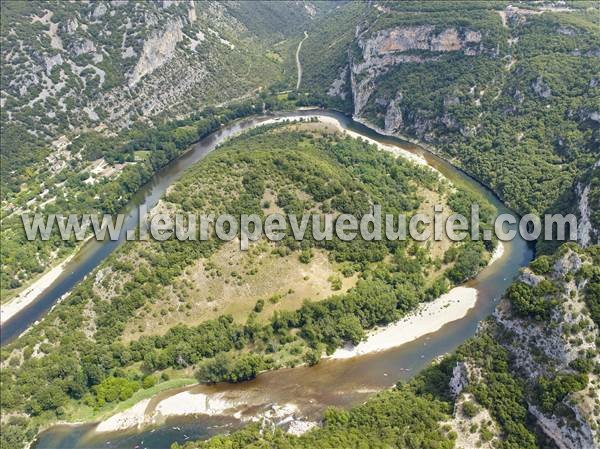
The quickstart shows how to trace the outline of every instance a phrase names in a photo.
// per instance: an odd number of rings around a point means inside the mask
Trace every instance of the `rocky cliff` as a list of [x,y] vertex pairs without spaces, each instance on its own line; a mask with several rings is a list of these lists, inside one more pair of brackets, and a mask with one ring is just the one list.
[[[22,8],[15,2],[3,6],[2,51],[3,70],[0,101],[6,113],[5,121],[8,126],[22,126],[38,137],[54,137],[60,132],[106,125],[112,129],[127,126],[139,118],[149,119],[167,111],[173,114],[186,114],[202,105],[214,104],[242,97],[281,79],[285,66],[286,41],[286,32],[296,37],[297,28],[313,18],[312,3],[292,2],[283,10],[264,1],[248,7],[244,2],[146,1],[148,2],[125,1],[106,2],[57,3],[33,2]],[[265,22],[263,16],[274,8],[278,12]]]
[[[182,40],[184,36],[182,32],[183,24],[181,20],[172,20],[167,22],[164,28],[154,33],[145,40],[140,56],[129,79],[129,86],[133,88],[141,79],[166,63],[174,56],[176,45]],[[193,8],[189,11],[195,11]],[[195,14],[191,17],[195,18]]]
[[[529,9],[508,7],[504,10],[481,8],[458,11],[449,7],[446,14],[421,13],[405,4],[375,6],[356,19],[351,41],[338,51],[346,56],[330,69],[331,79],[323,93],[337,107],[346,107],[355,117],[388,134],[413,138],[429,143],[494,190],[512,208],[523,214],[530,212],[564,212],[576,200],[583,221],[584,243],[597,241],[598,235],[593,231],[594,213],[586,198],[598,198],[592,193],[586,193],[586,183],[575,186],[576,179],[597,161],[600,84],[596,78],[600,68],[598,30],[589,20],[590,14],[597,14],[597,8],[561,8],[542,3]],[[323,77],[312,74],[308,69],[305,76],[307,84]],[[574,192],[570,200],[563,196],[566,191]]]
[[[599,373],[600,359],[597,344],[600,335],[596,316],[592,315],[598,288],[597,250],[588,251],[572,246],[562,248],[554,258],[542,257],[525,270],[495,311],[493,319],[479,332],[490,336],[506,351],[509,373],[523,383],[527,410],[539,430],[550,443],[560,449],[595,449],[600,443],[598,428],[600,421]],[[455,366],[449,388],[462,403],[465,399],[463,391],[472,392],[482,382],[489,382],[489,367],[477,360],[465,359]],[[524,308],[540,300],[535,312],[525,313]],[[547,308],[547,318],[538,315]]]
[[[354,102],[354,112],[355,116],[361,116],[366,105],[376,87],[376,79],[398,64],[409,63],[424,63],[439,60],[437,53],[458,52],[471,56],[479,54],[483,49],[481,41],[482,36],[480,31],[463,28],[449,27],[441,30],[431,25],[422,25],[418,26],[398,27],[382,30],[371,34],[357,30],[357,43],[360,53],[356,58],[350,51],[350,63],[351,83]],[[386,114],[399,115],[400,102],[393,101],[388,105]]]
[[578,241],[583,247],[600,243],[600,159],[594,165],[582,178],[576,182],[575,189],[577,202],[578,222]]

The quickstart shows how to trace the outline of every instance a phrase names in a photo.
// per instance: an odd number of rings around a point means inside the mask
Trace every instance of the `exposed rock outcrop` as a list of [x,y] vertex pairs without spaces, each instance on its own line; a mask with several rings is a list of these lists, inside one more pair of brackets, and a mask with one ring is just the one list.
[[[577,211],[579,216],[577,233],[578,239],[578,243],[585,247],[594,244],[598,244],[600,240],[600,229],[597,228],[592,221],[592,212],[597,209],[597,205],[592,205],[590,195],[592,188],[592,181],[584,182],[581,181],[576,183],[575,191],[577,199]],[[592,168],[590,174],[592,179],[596,176],[600,176],[600,160],[598,160]]]
[[327,92],[327,95],[334,97],[339,97],[344,101],[346,97],[348,72],[349,68],[348,66],[344,66],[341,71],[338,78],[333,81],[330,87]]
[[399,27],[380,31],[368,39],[359,41],[359,45],[363,50],[363,57],[368,58],[381,57],[386,54],[404,52],[411,50],[425,50],[435,52],[463,51],[468,54],[475,54],[481,51],[481,44],[482,35],[478,31],[466,29],[448,28],[440,31],[430,24],[417,26]]
[[403,97],[402,91],[398,91],[395,98],[388,103],[385,118],[385,130],[388,132],[397,132],[401,130],[403,126],[404,122],[400,105]]
[[538,285],[544,278],[535,274],[528,269],[525,269],[521,275],[519,279],[520,279],[520,281],[532,287],[534,287]]
[[[406,63],[423,63],[440,60],[440,53],[461,52],[467,55],[477,55],[483,51],[482,36],[481,32],[472,29],[451,27],[441,30],[431,25],[397,27],[383,30],[370,35],[364,30],[357,29],[357,44],[361,52],[359,58],[349,49],[349,53],[351,85],[354,103],[354,115],[360,117],[376,86],[377,78],[389,71],[395,65]],[[385,117],[385,131],[390,132],[398,131],[403,125],[405,120],[399,106],[403,95],[399,93],[389,104]],[[424,53],[414,54],[414,51],[429,52],[431,54]]]
[[[449,383],[450,391],[455,400],[454,409],[452,419],[444,423],[450,426],[457,436],[456,446],[463,448],[472,448],[493,449],[501,437],[499,427],[487,409],[479,404],[472,393],[467,390],[470,384],[479,382],[481,378],[480,369],[467,362],[458,362],[454,367],[452,376]],[[482,439],[481,434],[486,432],[486,438]]]
[[540,97],[546,99],[550,98],[552,96],[552,92],[550,88],[547,83],[545,83],[542,77],[538,76],[532,83],[532,87],[535,93]]
[[597,393],[595,385],[598,376],[590,372],[588,385],[583,391],[570,395],[563,399],[561,407],[569,413],[561,412],[562,417],[545,412],[536,404],[533,395],[540,377],[553,378],[562,373],[574,373],[571,364],[583,354],[588,353],[594,354],[594,361],[600,361],[595,345],[599,335],[598,328],[590,318],[583,297],[587,284],[587,280],[578,280],[576,275],[584,265],[592,262],[569,248],[554,264],[551,272],[544,276],[539,276],[527,271],[520,277],[520,281],[536,286],[545,278],[557,283],[562,290],[552,296],[559,297],[559,304],[552,310],[550,319],[538,322],[517,316],[508,300],[503,300],[494,313],[495,322],[499,327],[502,338],[502,345],[511,355],[511,370],[528,384],[532,396],[529,402],[529,411],[535,416],[540,428],[560,449],[582,448],[587,449],[595,448],[598,441],[597,431],[589,424],[594,422],[593,401]]
[[177,43],[183,39],[182,26],[181,21],[178,20],[174,21],[169,21],[163,31],[155,34],[145,41],[140,57],[134,69],[129,81],[129,86],[132,87],[136,85],[142,77],[152,72],[157,68],[163,65],[173,57]]
[[593,435],[590,426],[582,418],[577,408],[567,405],[574,415],[576,424],[567,422],[564,417],[552,416],[549,417],[545,415],[534,405],[530,405],[529,410],[536,419],[538,424],[542,430],[556,445],[560,449],[595,449],[599,446],[595,444]]
[[464,389],[469,383],[469,377],[466,364],[463,362],[458,362],[453,369],[453,374],[449,384],[450,390],[453,396],[456,397],[460,395]]

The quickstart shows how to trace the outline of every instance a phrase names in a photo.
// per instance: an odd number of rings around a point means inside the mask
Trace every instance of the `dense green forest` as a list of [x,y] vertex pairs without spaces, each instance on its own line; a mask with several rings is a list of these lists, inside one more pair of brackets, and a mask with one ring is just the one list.
[[[509,2],[428,2],[426,7],[416,2],[388,2],[378,7],[356,4],[348,5],[337,19],[324,16],[319,24],[324,34],[315,29],[305,44],[305,85],[337,107],[343,108],[389,132],[407,135],[432,144],[440,153],[489,186],[519,213],[576,212],[576,177],[587,171],[599,158],[598,105],[600,98],[598,46],[600,32],[594,20],[599,14],[597,5],[590,2],[570,2],[562,9],[549,7],[542,13],[531,5],[508,6]],[[433,27],[431,33],[456,30],[459,39],[467,33],[481,33],[476,47],[460,51],[408,50],[393,52],[382,48],[378,54],[372,49],[382,45],[381,33],[387,30],[421,30]],[[390,111],[395,111],[396,123],[393,129],[384,122]],[[358,95],[367,99],[358,112],[351,100]],[[333,85],[344,80],[343,88],[332,93]],[[389,62],[392,57],[414,58],[406,61]],[[358,86],[366,78],[369,82],[363,93]],[[323,47],[320,42],[324,37],[333,44]],[[353,71],[355,87],[351,86],[349,71]]]
[[[118,137],[108,139],[94,132],[81,135],[70,144],[69,151],[80,154],[84,162],[64,169],[53,175],[44,169],[34,176],[26,175],[29,185],[39,185],[39,189],[22,191],[20,177],[2,176],[4,181],[12,184],[6,187],[15,191],[14,196],[7,192],[7,197],[16,204],[25,204],[46,189],[48,198],[56,197],[55,201],[43,208],[45,213],[80,214],[94,212],[116,214],[153,174],[184,151],[194,142],[217,130],[222,125],[238,118],[256,113],[256,104],[249,103],[218,110],[207,110],[188,119],[169,123],[147,132],[141,125]],[[2,262],[1,287],[3,293],[18,288],[34,274],[42,272],[51,259],[54,251],[58,250],[58,258],[72,251],[78,242],[72,241],[63,242],[56,233],[49,241],[27,241],[19,214],[12,214],[2,219]],[[100,157],[111,163],[129,163],[116,179],[107,178],[97,183],[84,183],[90,176],[89,170],[81,169]],[[5,160],[2,165],[7,171],[16,170],[23,162],[18,160]],[[149,157],[136,161],[136,153],[141,150]]]
[[[2,140],[2,187],[13,181],[14,176],[8,176],[15,168],[28,167],[35,170],[51,150],[51,142],[62,134],[75,135],[82,129],[109,127],[110,132],[117,132],[139,121],[172,120],[175,114],[192,115],[199,107],[248,98],[256,91],[270,87],[295,74],[295,67],[288,57],[297,35],[312,17],[326,14],[334,5],[329,2],[317,2],[312,13],[300,3],[277,7],[269,2],[227,2],[223,3],[159,2],[83,3],[69,4],[47,1],[25,2],[4,2],[0,21],[3,65],[1,82],[3,131]],[[152,50],[157,38],[170,40],[149,70],[140,70],[139,61],[145,55],[153,58]],[[187,78],[187,83],[172,83],[172,78]]]
[[[59,172],[53,173],[48,167],[33,171],[19,160],[6,160],[2,165],[6,172],[17,172],[20,176],[1,176],[7,187],[2,189],[4,197],[14,207],[3,210],[0,253],[2,261],[0,284],[3,298],[10,297],[37,274],[41,273],[50,265],[72,253],[78,246],[77,240],[63,241],[58,233],[52,234],[49,240],[29,241],[26,237],[20,214],[26,206],[29,213],[42,212],[46,214],[76,214],[103,213],[116,214],[154,174],[189,148],[191,144],[205,137],[228,123],[253,115],[294,108],[300,103],[313,101],[305,96],[290,100],[266,92],[259,100],[250,100],[219,108],[208,107],[186,119],[164,122],[149,130],[141,123],[114,137],[108,137],[93,131],[81,134],[69,144],[68,151],[79,156]],[[112,165],[119,164],[124,168],[114,176],[104,177],[94,177],[90,170],[94,161],[101,159]],[[25,179],[28,188],[22,187]]]
[[[543,12],[531,3],[509,8],[507,2],[381,2],[374,5],[351,4],[339,11],[338,20],[325,17],[310,31],[304,47],[304,87],[327,104],[357,114],[387,131],[417,138],[432,144],[435,149],[492,188],[518,212],[577,212],[582,189],[588,186],[592,226],[598,228],[598,110],[599,82],[597,4],[586,2],[567,2],[564,8],[550,6]],[[478,381],[466,388],[477,404],[470,411],[488,409],[502,437],[476,425],[469,431],[481,433],[480,446],[494,441],[494,447],[511,448],[550,447],[553,443],[536,427],[532,407],[568,426],[577,426],[573,405],[581,406],[592,429],[597,429],[599,400],[597,395],[598,355],[598,246],[585,251],[553,242],[539,242],[538,249],[545,254],[531,264],[529,273],[510,287],[499,313],[503,320],[491,319],[483,325],[479,335],[463,344],[453,355],[417,376],[408,385],[380,395],[352,411],[331,411],[324,415],[322,427],[298,438],[273,428],[272,433],[252,426],[226,437],[217,437],[205,442],[187,443],[184,448],[263,447],[375,447],[379,444],[394,447],[455,447],[456,436],[445,426],[449,417],[436,416],[436,422],[427,421],[434,442],[423,439],[423,429],[405,420],[410,409],[423,410],[416,402],[407,403],[407,392],[426,397],[434,415],[441,401],[449,415],[458,403],[450,397],[448,386],[454,366],[466,362],[478,373]],[[388,64],[384,58],[353,78],[350,72],[366,62],[366,41],[382,30],[431,26],[437,31],[454,27],[461,33],[477,30],[482,33],[481,46],[475,54],[409,50],[412,61]],[[568,365],[554,358],[542,341],[558,331],[559,339],[551,343],[573,347]],[[353,82],[357,83],[372,75],[368,102],[357,112]],[[572,250],[588,261],[579,269],[556,272],[558,266],[566,266]],[[524,332],[539,332],[540,343],[522,341],[505,323],[513,323]],[[401,115],[400,127],[387,130],[386,117],[390,107],[396,107],[396,118]],[[574,297],[584,300],[582,316],[572,316],[573,303]],[[533,355],[523,366],[522,350]],[[533,364],[542,374],[531,374],[527,364]]]
[[[566,405],[575,401],[578,393],[587,389],[591,398],[596,385],[590,380],[600,372],[597,350],[581,350],[578,357],[568,366],[535,378],[524,377],[515,359],[515,350],[506,334],[511,332],[501,322],[491,318],[485,322],[479,334],[463,343],[455,352],[418,374],[406,384],[401,383],[391,390],[380,393],[363,404],[349,410],[331,409],[325,412],[321,426],[299,437],[287,434],[277,427],[265,428],[257,424],[251,425],[228,436],[218,436],[204,442],[189,442],[183,445],[173,444],[172,449],[271,447],[309,448],[352,447],[457,448],[457,432],[461,432],[451,418],[459,405],[465,415],[472,418],[487,410],[493,421],[472,421],[469,433],[477,435],[478,445],[493,443],[493,447],[504,449],[532,449],[546,447],[549,443],[536,429],[529,410],[531,403],[547,412],[573,419],[573,411]],[[539,297],[554,298],[550,307],[555,308],[570,301],[557,292],[563,291],[573,276],[587,285],[583,295],[588,307],[587,313],[597,316],[600,264],[598,247],[585,251],[575,246],[563,246],[553,257],[542,256],[530,264],[531,271],[548,277],[533,290],[517,299],[513,291],[524,284],[520,280],[513,284],[505,300],[505,305],[514,307],[515,319],[521,316],[536,319],[537,311],[524,311],[521,306],[523,302],[535,304]],[[552,267],[574,254],[585,262],[580,269],[559,273]],[[451,381],[460,366],[468,366],[468,381],[459,394],[451,388]],[[591,325],[584,318],[567,330],[567,336],[577,336]],[[596,395],[595,400],[596,408],[590,419],[593,425],[598,425],[600,414],[597,409],[598,399]],[[532,346],[530,351],[540,351],[540,347]],[[582,340],[578,346],[586,347]]]
[[[372,327],[395,321],[424,301],[434,299],[455,284],[474,276],[487,262],[491,248],[469,243],[451,245],[446,256],[432,257],[429,246],[408,240],[379,242],[306,239],[299,242],[289,236],[266,249],[277,257],[299,259],[299,263],[309,263],[314,251],[324,251],[339,270],[336,278],[358,274],[357,284],[347,292],[319,300],[310,297],[298,308],[278,311],[267,317],[257,301],[254,311],[240,321],[227,314],[192,325],[175,325],[163,335],[144,335],[122,340],[127,324],[154,304],[158,304],[171,288],[184,288],[187,283],[181,280],[198,259],[210,257],[224,245],[216,239],[191,244],[175,240],[140,242],[120,248],[104,263],[28,333],[2,349],[2,410],[27,414],[31,420],[12,420],[3,436],[5,443],[29,439],[39,424],[69,417],[74,409],[84,407],[101,412],[128,398],[139,389],[151,387],[161,374],[195,370],[199,380],[205,382],[246,380],[267,369],[317,362],[324,351],[329,353],[347,341],[358,343]],[[470,192],[453,189],[435,172],[382,151],[366,142],[319,130],[320,123],[270,125],[258,128],[231,140],[189,171],[166,195],[163,207],[198,213],[264,213],[266,191],[274,193],[276,206],[287,212],[326,211],[334,215],[343,212],[359,214],[367,212],[372,204],[382,204],[385,213],[405,213],[417,211],[425,192],[442,196],[456,210],[466,205]],[[186,310],[188,290],[179,290],[179,310]],[[491,219],[492,207],[482,203],[481,207]],[[252,281],[253,272],[235,274]],[[275,296],[269,302],[286,301]]]
[[[25,2],[14,1],[3,4],[1,20],[2,75],[0,81],[2,128],[0,139],[0,178],[2,209],[2,269],[0,285],[3,300],[12,297],[35,277],[74,251],[77,242],[26,242],[19,217],[23,211],[43,211],[47,213],[116,212],[154,171],[176,156],[194,140],[203,136],[230,120],[259,111],[248,107],[270,110],[279,100],[272,94],[284,90],[296,73],[292,47],[296,46],[296,35],[315,17],[326,15],[335,4],[320,1],[313,5],[291,4],[284,8],[265,2],[229,2],[223,3],[161,2],[81,3],[71,5],[47,1]],[[170,40],[163,50],[153,53],[160,40]],[[144,59],[153,59],[157,67],[144,68]],[[187,79],[186,83],[172,83],[175,78]]]
[[[26,241],[19,216],[24,210],[49,213],[116,212],[160,169],[184,152],[193,142],[236,120],[253,115],[316,105],[340,110],[392,134],[414,138],[488,186],[518,213],[573,212],[582,218],[582,203],[588,204],[592,246],[600,228],[599,124],[600,82],[598,2],[535,3],[491,2],[239,2],[195,4],[159,2],[116,4],[43,2],[2,4],[2,78],[0,286],[3,300],[13,296],[53,263],[76,251],[78,242]],[[135,395],[186,377],[209,383],[247,381],[265,370],[319,363],[319,359],[347,342],[359,343],[371,328],[398,320],[416,307],[476,275],[487,262],[494,243],[472,242],[441,247],[409,241],[295,240],[289,232],[279,243],[256,243],[243,263],[227,271],[218,262],[228,247],[215,239],[195,244],[173,240],[130,243],[115,252],[25,334],[1,349],[2,449],[24,447],[42,427],[56,422],[104,416]],[[600,324],[600,256],[597,248],[538,241],[537,258],[509,288],[492,318],[481,323],[478,335],[410,380],[349,410],[328,409],[319,428],[297,438],[278,428],[253,424],[233,434],[185,444],[183,448],[310,447],[460,448],[466,433],[483,448],[526,449],[553,447],[539,423],[548,417],[568,429],[583,429],[596,436],[600,423],[598,331]],[[366,213],[374,203],[383,205],[383,213],[411,213],[436,198],[463,215],[475,199],[469,191],[456,190],[430,170],[376,150],[374,146],[320,129],[317,123],[287,124],[260,128],[233,139],[191,169],[162,199],[158,209],[196,213]],[[327,264],[325,295],[292,300],[303,283],[270,294],[236,298],[245,308],[226,307],[211,293],[201,297],[196,283],[214,280],[228,286],[258,283],[263,262],[292,267],[288,274],[319,260]],[[153,43],[166,40],[169,54],[147,73],[142,55],[153,54]],[[302,84],[296,93],[295,49],[307,31],[300,58],[303,70]],[[449,386],[459,371],[468,380],[459,393]],[[105,163],[110,176],[94,174],[98,161]],[[482,205],[486,221],[495,213],[489,206]]]

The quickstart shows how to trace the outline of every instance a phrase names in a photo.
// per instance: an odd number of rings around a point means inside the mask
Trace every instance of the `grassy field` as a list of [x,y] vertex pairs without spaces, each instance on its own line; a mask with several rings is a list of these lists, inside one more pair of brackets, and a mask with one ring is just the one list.
[[[306,264],[300,262],[297,252],[283,257],[274,253],[274,246],[266,241],[257,242],[248,252],[239,251],[239,243],[233,241],[224,245],[208,259],[202,259],[186,269],[185,273],[168,289],[164,298],[145,307],[128,323],[123,338],[126,342],[142,335],[161,334],[176,324],[196,325],[224,314],[231,314],[236,321],[243,323],[261,298],[264,302],[264,308],[259,314],[259,320],[266,320],[277,310],[296,310],[307,299],[323,299],[335,293],[343,293],[356,284],[357,276],[343,277],[324,251],[315,250],[313,258]],[[342,279],[342,289],[335,290],[330,280],[333,276]]]

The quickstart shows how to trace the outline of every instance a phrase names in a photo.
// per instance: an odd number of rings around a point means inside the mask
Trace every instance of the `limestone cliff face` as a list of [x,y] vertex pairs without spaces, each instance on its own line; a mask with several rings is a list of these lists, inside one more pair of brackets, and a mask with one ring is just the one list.
[[[536,274],[526,268],[517,280],[533,287],[549,281],[558,288],[557,292],[550,296],[558,301],[548,320],[536,320],[530,316],[522,316],[515,312],[509,299],[502,299],[491,320],[483,324],[479,332],[489,335],[508,352],[508,367],[511,376],[524,381],[526,406],[539,430],[559,449],[596,449],[600,441],[598,430],[598,374],[593,370],[588,373],[588,383],[582,390],[569,394],[561,400],[552,413],[544,409],[539,403],[538,393],[541,378],[554,379],[558,376],[576,373],[573,362],[585,358],[596,365],[600,360],[596,346],[600,333],[598,327],[591,318],[584,299],[592,279],[584,273],[594,263],[590,255],[579,249],[565,248],[546,274]],[[449,389],[456,402],[455,415],[465,391],[481,382],[486,382],[488,368],[481,361],[465,358],[455,364],[449,383]],[[455,429],[460,438],[465,439],[474,420],[472,419]],[[476,447],[467,445],[461,447]],[[500,433],[497,438],[502,439]]]
[[585,247],[591,245],[600,243],[600,229],[592,218],[592,213],[597,212],[600,206],[598,203],[597,193],[593,192],[599,188],[598,181],[600,177],[600,160],[598,160],[592,168],[589,174],[590,181],[578,181],[575,188],[577,200],[577,210],[579,218],[577,231],[578,239],[578,243]]
[[[478,55],[483,50],[481,33],[475,30],[451,27],[441,30],[429,25],[398,27],[379,31],[367,36],[360,36],[360,30],[356,30],[359,35],[357,42],[360,53],[360,57],[356,57],[349,51],[351,83],[354,105],[354,115],[360,117],[376,85],[376,79],[397,64],[408,63],[421,63],[439,60],[439,53],[456,52],[461,52],[467,55]],[[389,111],[389,122],[391,126],[397,125],[399,116],[397,112]],[[397,107],[398,101],[391,101],[389,107],[393,109]],[[413,54],[418,50],[420,54]]]
[[403,96],[402,92],[399,91],[396,96],[387,106],[386,113],[384,121],[385,125],[385,130],[392,133],[400,131],[404,125],[404,121],[401,108],[401,104]]
[[[534,392],[541,375],[551,379],[558,374],[575,372],[570,365],[584,353],[594,354],[593,361],[600,362],[595,343],[600,335],[598,328],[591,319],[583,298],[589,280],[577,276],[581,269],[592,261],[569,248],[555,263],[550,273],[543,276],[536,275],[526,270],[520,280],[530,285],[536,285],[544,279],[551,280],[559,285],[562,290],[559,294],[559,303],[552,312],[550,320],[540,322],[518,316],[514,313],[508,300],[504,300],[499,306],[494,314],[495,322],[502,337],[502,344],[511,354],[511,369],[528,383],[530,392]],[[598,377],[595,373],[589,373],[589,382],[585,389],[566,397],[561,404],[563,411],[559,416],[552,413],[544,412],[532,396],[528,409],[536,418],[540,429],[561,449],[579,448],[592,449],[597,447],[599,436],[596,427],[592,425],[598,418],[594,409],[598,393],[596,385]]]
[[346,97],[346,87],[348,75],[348,66],[344,66],[340,72],[339,76],[332,83],[330,87],[327,92],[328,95],[334,97],[340,97],[343,101]]
[[131,75],[128,86],[133,87],[138,83],[142,77],[150,73],[170,60],[174,55],[177,43],[183,39],[183,35],[182,31],[183,25],[180,20],[174,20],[168,22],[163,30],[154,34],[145,40],[140,57]]
[[437,52],[464,51],[468,54],[477,54],[481,49],[481,33],[475,30],[448,28],[438,32],[435,27],[428,25],[420,25],[422,26],[400,27],[379,31],[373,36],[365,40],[361,40],[359,44],[363,50],[363,54],[372,57],[377,57],[387,54],[391,54],[413,50],[423,50]]
[[246,11],[245,2],[193,1],[189,0],[173,1],[164,0],[150,1],[116,0],[108,2],[44,2],[33,5],[9,23],[0,37],[2,61],[10,70],[10,76],[3,77],[0,92],[0,104],[7,108],[8,124],[20,124],[42,140],[72,131],[93,128],[117,130],[139,120],[150,122],[157,116],[169,112],[172,118],[186,116],[209,104],[219,104],[253,95],[257,89],[266,87],[284,72],[284,63],[268,56],[267,47],[297,32],[284,25],[312,20],[310,14],[317,13],[310,2],[292,2],[283,9],[295,11],[293,19],[285,15],[277,16],[260,27],[253,18],[266,14],[273,6],[265,2],[256,4],[252,11]]
[[544,99],[548,99],[552,96],[552,92],[549,86],[544,82],[543,77],[539,76],[532,82],[532,87],[536,95]]
[[581,415],[580,410],[576,407],[570,407],[573,414],[573,422],[569,424],[563,419],[553,416],[547,416],[540,411],[537,407],[530,405],[529,410],[536,419],[538,425],[542,430],[556,445],[560,449],[571,449],[575,448],[586,449],[596,449],[597,447],[594,441],[594,436],[589,425]]

